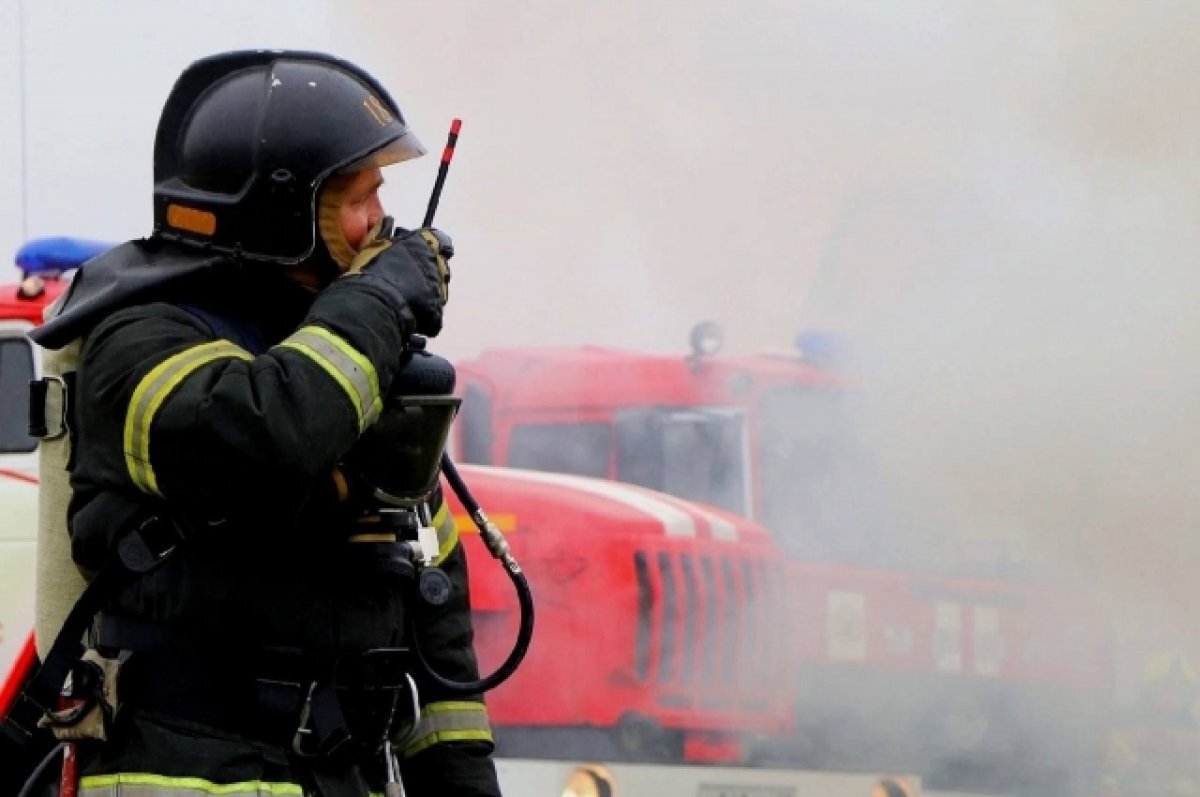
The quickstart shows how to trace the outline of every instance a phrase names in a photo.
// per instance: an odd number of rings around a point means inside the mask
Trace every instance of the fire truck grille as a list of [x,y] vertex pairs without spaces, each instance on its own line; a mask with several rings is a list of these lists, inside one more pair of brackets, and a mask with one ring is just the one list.
[[660,686],[662,704],[674,706],[701,706],[716,709],[754,708],[770,702],[770,688],[785,681],[785,637],[779,632],[784,588],[783,566],[758,556],[714,556],[679,551],[635,552],[634,566],[638,592],[638,618],[633,665],[637,679]]

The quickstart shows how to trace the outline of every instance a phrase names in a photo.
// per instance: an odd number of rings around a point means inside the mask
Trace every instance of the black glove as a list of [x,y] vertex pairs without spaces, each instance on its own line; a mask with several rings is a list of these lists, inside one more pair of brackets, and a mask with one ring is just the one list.
[[449,236],[439,230],[424,228],[412,231],[402,231],[394,238],[387,237],[386,231],[391,229],[391,220],[386,218],[378,231],[380,237],[364,246],[351,268],[352,272],[362,270],[383,277],[397,289],[405,299],[416,322],[415,332],[433,337],[441,331],[443,308],[448,300],[449,267],[447,262],[454,254],[453,244]]
[[422,251],[418,239],[433,252],[436,258],[441,280],[442,304],[448,303],[448,285],[452,277],[448,262],[455,254],[453,242],[449,235],[435,228],[422,228],[414,231],[398,230],[394,238],[397,243],[415,246],[417,251]]

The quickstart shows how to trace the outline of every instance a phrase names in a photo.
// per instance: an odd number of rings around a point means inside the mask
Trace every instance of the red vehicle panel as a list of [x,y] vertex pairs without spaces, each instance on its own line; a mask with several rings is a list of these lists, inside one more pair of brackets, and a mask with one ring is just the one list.
[[[577,473],[634,483],[756,519],[768,528],[788,554],[783,586],[772,596],[784,601],[770,612],[773,632],[792,640],[795,669],[781,677],[798,688],[797,719],[800,735],[836,736],[836,725],[846,725],[846,748],[861,750],[878,736],[878,746],[900,751],[916,737],[930,744],[894,763],[901,768],[963,754],[1003,756],[1043,732],[1047,747],[1075,752],[1067,736],[1087,747],[1099,737],[1102,706],[1111,693],[1111,659],[1105,627],[1084,596],[1023,577],[961,573],[930,567],[889,537],[887,510],[870,499],[884,491],[868,454],[856,439],[845,405],[856,393],[839,374],[792,356],[763,357],[677,356],[584,347],[493,349],[458,364],[460,393],[465,397],[454,437],[460,460]],[[743,582],[712,584],[713,591],[744,602]],[[754,639],[755,629],[739,625],[740,639]]]
[[[616,729],[634,721],[653,723],[665,734],[702,731],[734,738],[744,734],[788,735],[793,717],[790,696],[774,687],[773,678],[787,671],[792,654],[785,636],[774,633],[772,610],[787,582],[776,549],[764,531],[745,520],[635,487],[573,476],[465,466],[462,471],[482,504],[509,525],[511,543],[537,592],[538,630],[528,657],[511,682],[488,699],[494,723],[517,728]],[[466,534],[480,653],[485,669],[501,659],[516,629],[516,606],[503,575],[492,564],[477,535]],[[470,522],[454,500],[460,530],[470,530]]]

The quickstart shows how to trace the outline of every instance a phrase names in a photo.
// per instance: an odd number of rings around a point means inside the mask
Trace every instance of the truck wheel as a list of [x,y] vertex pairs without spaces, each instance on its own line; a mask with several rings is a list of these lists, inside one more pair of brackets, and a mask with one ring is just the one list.
[[615,729],[615,737],[618,747],[630,760],[641,761],[679,761],[682,757],[681,744],[672,743],[674,735],[664,729],[652,718],[637,714],[626,714],[620,719]]

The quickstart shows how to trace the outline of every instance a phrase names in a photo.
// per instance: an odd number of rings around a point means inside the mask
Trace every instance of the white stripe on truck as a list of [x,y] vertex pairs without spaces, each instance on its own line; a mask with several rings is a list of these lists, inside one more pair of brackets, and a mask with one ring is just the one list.
[[678,508],[646,491],[624,484],[573,475],[504,468],[501,473],[504,477],[577,490],[618,503],[653,517],[661,523],[666,535],[678,537],[696,537],[696,523],[688,512]]

